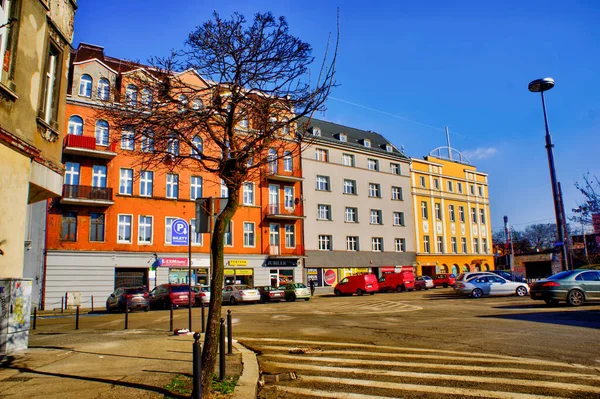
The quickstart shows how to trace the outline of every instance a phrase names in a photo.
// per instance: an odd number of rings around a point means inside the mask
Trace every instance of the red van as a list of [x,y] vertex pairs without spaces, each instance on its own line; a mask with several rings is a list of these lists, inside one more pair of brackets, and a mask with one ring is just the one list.
[[346,295],[351,295],[355,293],[360,296],[367,292],[372,295],[379,290],[378,280],[374,274],[363,274],[361,275],[355,275],[346,277],[339,282],[334,289],[335,296]]
[[403,266],[399,273],[390,273],[383,276],[379,279],[379,292],[388,292],[394,290],[398,292],[407,291],[413,291],[415,284],[415,279],[412,266]]

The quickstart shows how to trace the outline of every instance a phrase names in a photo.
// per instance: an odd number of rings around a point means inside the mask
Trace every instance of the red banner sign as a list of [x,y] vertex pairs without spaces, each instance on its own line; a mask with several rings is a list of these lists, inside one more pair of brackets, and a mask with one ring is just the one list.
[[165,267],[187,267],[188,265],[188,259],[186,258],[160,258],[160,266]]
[[382,273],[391,273],[395,272],[395,267],[393,266],[391,267],[381,267],[380,269]]

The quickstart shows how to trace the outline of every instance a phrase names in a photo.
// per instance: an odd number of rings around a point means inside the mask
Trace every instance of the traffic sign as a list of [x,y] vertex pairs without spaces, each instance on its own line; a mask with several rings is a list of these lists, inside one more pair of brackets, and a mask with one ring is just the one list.
[[188,231],[189,227],[188,223],[182,219],[177,219],[172,222],[171,231],[171,245],[178,245],[185,246],[189,245],[189,235]]

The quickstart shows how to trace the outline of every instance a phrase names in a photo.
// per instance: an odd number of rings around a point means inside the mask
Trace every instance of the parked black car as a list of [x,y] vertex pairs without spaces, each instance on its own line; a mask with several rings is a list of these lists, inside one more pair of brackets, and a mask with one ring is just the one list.
[[125,311],[127,305],[130,310],[135,309],[148,311],[150,307],[149,298],[149,294],[145,287],[119,287],[107,298],[106,305],[106,309],[108,313],[114,310]]
[[275,287],[269,286],[260,286],[255,288],[259,291],[261,298],[259,303],[272,302],[279,302],[285,298],[285,292]]

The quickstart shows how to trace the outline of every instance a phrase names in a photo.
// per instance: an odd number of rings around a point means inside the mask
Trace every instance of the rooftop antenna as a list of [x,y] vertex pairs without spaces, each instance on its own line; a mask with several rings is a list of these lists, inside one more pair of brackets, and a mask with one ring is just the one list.
[[451,147],[450,143],[449,130],[447,126],[445,126],[446,135],[448,147],[449,160],[452,161],[452,154]]

